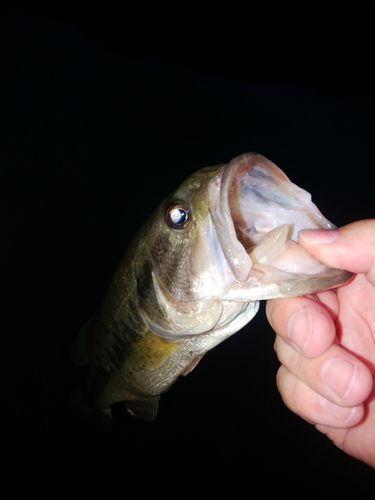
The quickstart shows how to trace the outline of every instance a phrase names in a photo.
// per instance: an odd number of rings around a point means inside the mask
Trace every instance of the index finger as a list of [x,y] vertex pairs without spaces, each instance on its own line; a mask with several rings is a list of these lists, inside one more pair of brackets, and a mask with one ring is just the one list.
[[311,229],[299,231],[299,244],[320,261],[333,268],[345,269],[354,273],[364,274],[370,283],[375,287],[375,219],[368,219],[355,222],[342,227],[337,230],[319,230]]

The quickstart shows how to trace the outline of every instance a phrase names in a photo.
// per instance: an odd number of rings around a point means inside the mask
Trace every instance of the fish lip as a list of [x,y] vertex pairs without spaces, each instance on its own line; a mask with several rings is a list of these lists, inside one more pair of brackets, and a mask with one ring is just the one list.
[[214,227],[222,250],[233,274],[235,278],[240,281],[246,280],[252,266],[252,262],[243,245],[238,239],[236,235],[236,229],[234,225],[229,202],[229,193],[233,174],[239,160],[247,155],[241,155],[222,167],[211,181],[209,188],[209,208],[212,221]]

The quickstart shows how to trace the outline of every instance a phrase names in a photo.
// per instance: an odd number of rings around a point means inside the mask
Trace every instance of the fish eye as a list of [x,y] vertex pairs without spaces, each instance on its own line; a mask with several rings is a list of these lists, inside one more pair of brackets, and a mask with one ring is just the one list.
[[173,229],[182,229],[186,228],[189,224],[191,219],[191,214],[189,209],[185,205],[181,204],[177,204],[172,206],[167,209],[165,216],[166,223]]

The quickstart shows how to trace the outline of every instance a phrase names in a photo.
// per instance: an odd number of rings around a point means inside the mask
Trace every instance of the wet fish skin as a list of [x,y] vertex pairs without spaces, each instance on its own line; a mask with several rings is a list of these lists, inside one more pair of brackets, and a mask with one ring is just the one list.
[[[142,315],[143,310],[163,321],[163,315],[153,285],[152,273],[156,274],[170,286],[171,293],[180,301],[191,297],[186,256],[189,251],[191,239],[199,237],[195,234],[199,229],[199,221],[208,214],[208,199],[205,187],[219,168],[215,167],[203,169],[189,177],[185,183],[188,187],[186,194],[184,185],[164,201],[140,229],[127,249],[116,271],[102,304],[87,333],[87,354],[79,364],[83,364],[88,361],[88,382],[83,398],[98,413],[106,414],[110,421],[110,408],[115,402],[126,401],[128,409],[133,415],[146,420],[153,420],[157,414],[159,395],[167,390],[180,375],[188,372],[190,366],[199,361],[201,356],[230,335],[225,332],[215,332],[197,337],[172,340],[161,337],[150,330]],[[186,205],[196,204],[189,231],[174,232],[164,223],[167,207],[177,205],[182,199]],[[256,313],[257,304],[252,304],[250,308]],[[104,427],[110,427],[108,421]]]
[[[266,205],[289,203],[286,213],[293,212],[293,197],[302,197],[301,205],[306,204],[308,216],[296,212],[309,227],[333,227],[306,197],[303,190],[294,191],[293,185],[281,170],[264,157],[255,153],[247,153],[232,160],[229,164],[203,168],[192,174],[164,201],[141,227],[123,256],[96,317],[81,333],[76,343],[75,357],[79,365],[88,362],[88,383],[81,393],[86,409],[96,414],[105,430],[109,428],[111,417],[111,405],[124,400],[130,414],[146,420],[153,420],[157,414],[159,397],[182,375],[186,375],[197,364],[204,354],[248,323],[256,313],[261,299],[300,295],[338,286],[349,280],[352,275],[345,271],[325,269],[312,275],[284,270],[283,253],[287,245],[294,251],[291,233],[296,231],[289,220],[269,229],[270,220],[256,219],[253,227],[247,202],[254,194],[257,200],[265,198],[262,190],[273,193],[270,200],[265,200]],[[275,240],[288,238],[288,244],[272,242],[275,233]],[[273,260],[281,263],[281,270],[272,266]],[[272,255],[271,261],[267,262],[267,255]],[[302,262],[309,259],[303,255]]]

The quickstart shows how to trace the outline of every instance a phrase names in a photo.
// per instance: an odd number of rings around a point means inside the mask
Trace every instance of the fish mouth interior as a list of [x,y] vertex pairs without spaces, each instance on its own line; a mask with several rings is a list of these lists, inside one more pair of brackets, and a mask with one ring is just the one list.
[[219,200],[214,203],[216,211],[210,210],[221,246],[231,269],[236,279],[242,282],[255,273],[266,275],[271,281],[274,277],[275,270],[295,274],[304,274],[313,275],[327,272],[329,268],[313,257],[297,243],[298,233],[301,229],[336,228],[321,213],[312,202],[310,194],[292,183],[278,167],[261,155],[249,153],[236,158],[222,168]]

